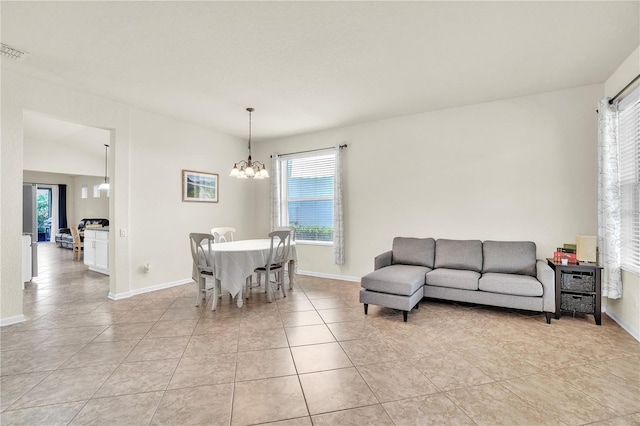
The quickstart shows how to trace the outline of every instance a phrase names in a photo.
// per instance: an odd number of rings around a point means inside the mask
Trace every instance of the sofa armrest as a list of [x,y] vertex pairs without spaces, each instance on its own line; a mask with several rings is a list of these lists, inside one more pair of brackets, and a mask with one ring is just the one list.
[[536,263],[536,277],[541,283],[543,287],[543,312],[556,312],[556,300],[555,277],[554,271],[552,269],[547,263],[546,261],[538,259]]
[[391,266],[392,256],[392,251],[388,251],[386,252],[381,254],[375,257],[374,262],[374,270],[377,270],[387,266]]

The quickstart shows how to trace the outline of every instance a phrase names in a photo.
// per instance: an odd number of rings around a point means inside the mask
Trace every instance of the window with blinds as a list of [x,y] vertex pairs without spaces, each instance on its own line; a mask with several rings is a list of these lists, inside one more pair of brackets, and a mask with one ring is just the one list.
[[622,267],[637,274],[640,274],[640,87],[618,103],[618,120],[619,154],[620,164],[619,171],[620,175],[621,241],[621,255]]
[[322,151],[317,152],[280,157],[281,195],[282,210],[281,225],[286,226],[293,226],[297,227],[296,236],[296,241],[321,242],[333,242],[334,201],[335,165],[335,151]]

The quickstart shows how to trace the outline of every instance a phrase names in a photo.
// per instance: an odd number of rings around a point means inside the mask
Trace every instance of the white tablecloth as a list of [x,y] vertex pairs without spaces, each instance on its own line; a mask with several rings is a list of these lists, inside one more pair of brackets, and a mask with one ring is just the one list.
[[[228,290],[234,297],[239,294],[238,301],[240,307],[242,303],[242,291],[246,278],[253,274],[254,269],[266,264],[269,253],[270,243],[270,239],[256,239],[254,240],[244,240],[212,244],[213,265],[214,263],[216,279],[220,280],[222,288]],[[295,242],[292,242],[289,257],[289,261],[297,261],[297,256]]]

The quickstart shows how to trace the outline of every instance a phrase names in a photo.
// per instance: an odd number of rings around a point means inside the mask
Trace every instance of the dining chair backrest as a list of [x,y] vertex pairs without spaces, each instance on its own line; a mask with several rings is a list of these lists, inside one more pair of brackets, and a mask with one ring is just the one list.
[[[206,272],[213,273],[213,265],[208,255],[211,251],[212,245],[214,243],[214,239],[211,234],[199,233],[190,233],[189,235],[192,258],[194,263],[200,272]],[[207,253],[204,250],[204,244],[206,241]]]
[[73,240],[73,245],[72,250],[73,248],[74,259],[77,259],[79,262],[84,249],[84,245],[77,226],[72,226],[70,229]]
[[234,234],[236,231],[236,229],[232,227],[215,227],[211,229],[211,234],[213,237],[215,243],[227,242],[234,241]]
[[296,227],[294,226],[279,226],[281,227],[276,227],[275,226],[274,231],[289,231],[291,234],[291,240],[294,241],[296,240]]
[[74,242],[74,245],[79,245],[81,244],[81,240],[78,228],[77,226],[73,226],[69,228]]
[[288,259],[292,236],[290,230],[285,230],[281,231],[274,231],[268,234],[271,239],[269,255],[268,265],[283,265]]

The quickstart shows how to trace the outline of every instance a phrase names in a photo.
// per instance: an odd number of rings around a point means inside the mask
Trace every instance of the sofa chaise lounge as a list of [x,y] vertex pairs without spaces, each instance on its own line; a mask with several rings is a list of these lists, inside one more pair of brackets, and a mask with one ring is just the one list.
[[361,278],[360,302],[364,304],[364,313],[368,313],[368,305],[373,304],[403,311],[404,321],[408,319],[408,312],[419,304],[423,297],[535,311],[545,313],[547,324],[551,319],[551,314],[555,312],[555,286],[554,273],[544,260],[536,260],[536,247],[534,242],[461,240],[398,237],[393,240],[392,250],[375,257],[374,271]]

